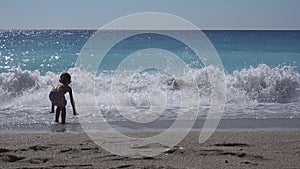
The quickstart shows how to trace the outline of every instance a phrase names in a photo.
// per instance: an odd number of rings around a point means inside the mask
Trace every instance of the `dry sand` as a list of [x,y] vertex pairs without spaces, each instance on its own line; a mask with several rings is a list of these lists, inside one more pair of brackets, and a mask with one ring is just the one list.
[[[154,157],[146,157],[137,159],[118,156],[111,154],[95,144],[87,135],[83,133],[77,134],[64,132],[60,133],[27,134],[0,134],[0,168],[91,168],[130,169],[134,168],[161,169],[207,168],[211,169],[216,168],[295,168],[300,168],[300,131],[220,131],[215,133],[208,141],[203,144],[198,143],[199,132],[192,132],[177,146],[162,154]],[[147,135],[147,133],[133,133],[133,135]]]

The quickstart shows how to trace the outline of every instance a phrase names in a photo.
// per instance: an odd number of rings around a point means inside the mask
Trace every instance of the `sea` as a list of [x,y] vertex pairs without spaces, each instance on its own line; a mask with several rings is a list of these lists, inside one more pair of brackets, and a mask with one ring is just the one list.
[[[211,102],[211,80],[215,72],[220,71],[217,67],[207,65],[189,48],[172,42],[165,36],[158,34],[144,33],[127,39],[114,50],[106,55],[103,64],[99,66],[95,77],[77,67],[76,63],[86,42],[95,34],[96,30],[0,30],[0,124],[1,132],[10,131],[20,131],[24,128],[28,129],[33,128],[38,131],[58,130],[54,125],[54,114],[49,113],[51,104],[48,96],[51,88],[59,83],[59,77],[62,72],[69,72],[73,78],[71,86],[77,84],[73,89],[74,97],[80,118],[93,119],[104,117],[105,121],[115,125],[119,122],[143,122],[141,126],[147,122],[156,120],[155,124],[176,120],[177,116],[182,113],[183,120],[189,120],[189,111],[196,111],[198,120],[205,120],[209,111]],[[268,119],[300,119],[300,30],[204,30],[203,32],[219,55],[225,75],[226,85],[225,104],[221,119],[236,120],[255,119],[259,120]],[[133,51],[138,51],[142,47],[167,49],[179,57],[190,69],[186,74],[193,77],[198,88],[199,104],[197,108],[181,107],[182,100],[181,93],[184,89],[188,89],[192,85],[179,76],[175,78],[161,70],[142,70],[128,79],[128,77],[120,77],[122,81],[112,86],[114,75],[119,64]],[[80,131],[80,120],[72,115],[72,108],[67,93],[67,126],[69,131]],[[129,101],[117,107],[113,97],[118,97],[118,92],[127,94]],[[85,81],[75,81],[78,75],[83,75],[88,78],[94,78],[94,84],[90,84]],[[185,34],[187,39],[193,40],[195,32],[186,30],[176,32]],[[98,108],[85,107],[80,104],[86,102],[96,102]],[[145,62],[156,62],[157,56],[151,59],[152,53]],[[151,109],[152,103],[159,106],[163,104],[162,108]],[[105,34],[107,30],[97,32]],[[112,87],[116,88],[113,96]],[[123,34],[119,29],[116,33]],[[159,93],[154,94],[158,89]],[[191,94],[187,92],[187,97]]]

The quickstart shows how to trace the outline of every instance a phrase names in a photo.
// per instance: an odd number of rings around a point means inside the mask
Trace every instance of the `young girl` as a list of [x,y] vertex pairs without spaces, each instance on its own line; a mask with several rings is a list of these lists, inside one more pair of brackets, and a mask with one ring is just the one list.
[[78,115],[75,108],[75,105],[72,93],[72,90],[70,86],[69,85],[71,82],[71,77],[69,73],[62,73],[60,77],[60,82],[57,86],[52,89],[49,95],[49,97],[52,103],[52,108],[51,113],[54,113],[54,106],[57,106],[55,120],[58,124],[59,120],[60,112],[63,114],[61,114],[62,124],[65,124],[66,112],[66,106],[67,102],[64,95],[68,92],[69,92],[71,104],[73,109],[73,115]]

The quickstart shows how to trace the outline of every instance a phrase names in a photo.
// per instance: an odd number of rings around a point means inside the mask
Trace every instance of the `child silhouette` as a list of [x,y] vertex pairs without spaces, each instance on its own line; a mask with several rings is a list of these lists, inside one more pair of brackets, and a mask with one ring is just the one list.
[[51,112],[52,113],[54,113],[54,106],[57,106],[56,110],[55,121],[56,122],[58,123],[59,121],[60,111],[61,113],[62,124],[65,124],[66,114],[66,106],[67,102],[64,95],[68,92],[70,96],[70,100],[73,110],[73,114],[74,116],[78,115],[75,108],[75,103],[74,101],[71,87],[69,85],[71,82],[71,77],[69,73],[62,73],[60,77],[59,84],[52,89],[49,95],[49,97],[52,103]]

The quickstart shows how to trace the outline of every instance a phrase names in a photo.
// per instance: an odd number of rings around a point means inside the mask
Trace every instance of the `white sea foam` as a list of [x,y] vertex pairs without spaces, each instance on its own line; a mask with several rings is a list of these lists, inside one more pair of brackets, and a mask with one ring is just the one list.
[[[287,118],[291,118],[300,117],[300,74],[288,66],[271,68],[266,65],[262,64],[255,68],[244,69],[240,71],[235,71],[231,74],[226,74],[227,84],[226,105],[225,107],[224,118],[274,118],[278,117]],[[11,123],[19,123],[23,124],[32,123],[43,123],[53,121],[53,115],[49,115],[50,105],[48,94],[52,87],[58,83],[59,75],[51,72],[41,75],[40,71],[32,71],[16,69],[14,72],[4,73],[0,73],[0,124]],[[125,77],[122,81],[115,86],[119,92],[127,92],[130,105],[124,105],[130,107],[134,107],[136,111],[132,112],[127,112],[131,118],[154,118],[161,115],[154,111],[152,114],[144,110],[149,110],[152,106],[161,105],[160,103],[166,96],[166,104],[165,111],[160,118],[167,119],[172,119],[176,118],[179,109],[182,108],[187,115],[189,111],[195,111],[195,109],[181,107],[181,89],[188,89],[192,84],[184,81],[183,78],[171,76],[163,73],[144,72],[130,79]],[[79,85],[74,92],[76,101],[80,100],[80,103],[89,102],[96,100],[98,110],[87,107],[83,108],[89,112],[86,116],[93,118],[99,116],[99,110],[105,110],[103,114],[108,120],[113,121],[124,120],[121,115],[117,112],[111,92],[111,87],[113,77],[111,73],[100,73],[95,77],[89,74],[76,69],[69,70],[73,78],[73,85]],[[204,118],[210,106],[210,95],[211,89],[210,82],[213,72],[217,71],[213,66],[200,69],[193,69],[192,73],[197,83],[200,100],[199,117]],[[157,93],[152,94],[153,89],[159,89],[164,95]],[[86,83],[90,78],[94,78],[93,83]],[[71,111],[70,103],[68,104],[67,111]],[[156,98],[150,102],[151,97]],[[86,79],[78,79],[79,76]],[[72,113],[68,113],[69,118]]]

